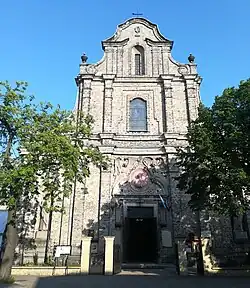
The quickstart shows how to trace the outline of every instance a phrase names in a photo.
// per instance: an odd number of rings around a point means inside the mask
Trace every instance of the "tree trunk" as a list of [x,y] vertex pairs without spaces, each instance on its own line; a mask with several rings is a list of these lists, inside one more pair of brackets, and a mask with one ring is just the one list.
[[13,263],[14,260],[15,250],[17,243],[18,237],[16,228],[14,224],[14,211],[8,211],[8,218],[6,227],[3,239],[4,243],[3,250],[2,254],[3,256],[0,263],[0,279],[8,279],[10,276]]
[[50,210],[49,215],[48,224],[47,235],[46,242],[45,251],[44,260],[44,264],[48,264],[48,257],[49,245],[51,236],[52,220],[53,212],[54,211]]

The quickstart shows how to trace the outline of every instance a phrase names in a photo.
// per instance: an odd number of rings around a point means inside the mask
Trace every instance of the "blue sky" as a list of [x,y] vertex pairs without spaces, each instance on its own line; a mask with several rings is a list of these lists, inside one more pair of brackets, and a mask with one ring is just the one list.
[[95,62],[101,59],[103,53],[100,42],[108,37],[112,36],[116,29],[117,25],[129,18],[138,10],[147,18],[158,25],[161,32],[164,36],[174,41],[173,56],[177,61],[187,62],[188,53],[193,53],[196,57],[199,72],[203,79],[201,90],[202,101],[207,105],[211,105],[215,96],[221,93],[224,88],[237,85],[240,80],[250,78],[250,38],[249,34],[250,22],[250,0],[211,0],[207,1],[189,0],[163,0],[157,1],[141,0],[133,1],[97,0],[93,1],[75,0],[2,0],[0,14],[1,39],[0,52],[0,80],[24,80],[30,82],[30,90],[39,101],[50,101],[54,104],[59,103],[63,108],[70,109],[74,106],[76,95],[75,77],[78,73],[81,53],[85,51],[89,58],[89,62]]

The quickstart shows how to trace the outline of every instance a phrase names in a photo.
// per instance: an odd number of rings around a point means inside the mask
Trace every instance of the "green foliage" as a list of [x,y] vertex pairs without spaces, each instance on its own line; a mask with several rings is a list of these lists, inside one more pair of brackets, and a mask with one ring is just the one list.
[[71,112],[61,110],[59,106],[54,109],[50,103],[41,103],[37,105],[33,104],[34,96],[26,96],[27,82],[17,82],[14,88],[7,82],[0,82],[0,175],[0,198],[1,204],[7,205],[10,210],[15,209],[17,205],[23,198],[27,197],[31,199],[40,193],[43,193],[43,204],[47,211],[61,211],[61,207],[60,202],[62,197],[69,196],[75,177],[77,181],[82,182],[90,175],[89,166],[92,162],[95,165],[106,165],[107,159],[99,152],[98,148],[88,146],[86,140],[91,134],[93,120],[91,116],[87,115],[83,115],[79,112],[77,115]]
[[9,276],[8,278],[0,279],[0,283],[5,284],[11,284],[15,283],[16,280],[15,279],[13,276]]
[[217,96],[214,103],[210,109],[201,105],[197,119],[191,123],[187,133],[188,146],[184,149],[178,149],[178,164],[181,170],[181,174],[178,178],[178,188],[187,192],[191,197],[190,204],[193,209],[204,209],[206,207],[222,214],[236,215],[241,214],[249,208],[250,174],[250,80],[240,82],[240,87],[225,89],[221,96]]

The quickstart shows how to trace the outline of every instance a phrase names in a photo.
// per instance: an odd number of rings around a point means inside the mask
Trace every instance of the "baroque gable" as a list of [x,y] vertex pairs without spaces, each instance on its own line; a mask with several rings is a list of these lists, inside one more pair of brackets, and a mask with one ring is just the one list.
[[80,75],[91,75],[101,77],[106,74],[111,75],[115,75],[120,81],[122,77],[132,77],[136,75],[135,61],[136,63],[135,55],[140,55],[142,64],[144,66],[141,75],[143,74],[145,81],[147,77],[158,77],[162,75],[171,75],[179,77],[185,75],[193,75],[197,74],[196,65],[191,63],[187,64],[183,64],[176,61],[172,58],[171,53],[174,42],[164,37],[159,31],[158,26],[143,18],[133,18],[128,20],[124,23],[119,25],[114,35],[102,42],[102,47],[104,51],[104,56],[99,62],[92,64],[82,63],[80,66]]

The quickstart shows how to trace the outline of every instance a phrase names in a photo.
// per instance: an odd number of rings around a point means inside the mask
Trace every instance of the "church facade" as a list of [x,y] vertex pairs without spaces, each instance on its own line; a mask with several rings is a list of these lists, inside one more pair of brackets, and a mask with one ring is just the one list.
[[197,116],[197,109],[200,101],[199,90],[201,79],[192,58],[188,64],[179,63],[172,58],[171,54],[173,43],[161,34],[157,26],[142,18],[133,18],[118,26],[116,33],[110,38],[102,42],[104,53],[103,59],[95,64],[87,64],[83,56],[83,62],[80,66],[80,72],[76,79],[79,90],[78,94],[77,109],[92,115],[95,121],[93,133],[93,137],[89,140],[89,144],[97,145],[111,160],[112,166],[105,170],[93,166],[90,177],[86,182],[87,194],[78,193],[79,201],[75,202],[75,212],[83,218],[74,223],[73,238],[75,242],[80,242],[82,230],[87,234],[93,229],[97,238],[102,235],[115,235],[115,244],[121,244],[123,262],[164,262],[173,251],[173,241],[175,237],[181,236],[186,237],[192,221],[185,227],[177,226],[178,218],[182,217],[179,213],[175,215],[174,211],[179,211],[178,201],[184,201],[183,212],[187,216],[185,197],[176,194],[176,183],[174,179],[176,175],[175,158],[176,147],[185,145],[185,136],[189,122]]
[[[104,53],[102,60],[94,64],[87,64],[87,57],[83,55],[79,73],[76,79],[78,90],[76,109],[92,115],[95,121],[92,136],[85,144],[98,146],[101,152],[108,156],[111,164],[107,169],[91,166],[91,174],[84,185],[77,184],[70,198],[63,201],[64,214],[55,213],[53,217],[51,240],[51,245],[72,245],[72,254],[79,254],[82,237],[90,235],[95,239],[102,239],[102,236],[115,236],[115,243],[120,246],[123,262],[156,263],[164,263],[173,261],[174,253],[174,243],[179,239],[183,239],[191,232],[195,232],[196,222],[195,216],[188,208],[188,196],[177,190],[175,178],[178,174],[175,155],[177,147],[184,147],[186,143],[185,135],[190,121],[196,118],[200,101],[200,90],[201,78],[197,72],[197,67],[191,54],[188,58],[188,64],[180,63],[172,58],[173,41],[169,40],[162,35],[156,25],[143,18],[133,18],[120,25],[113,36],[102,42]],[[203,215],[202,229],[209,232],[214,239],[214,247],[219,249],[231,245],[232,233],[230,219],[224,218],[211,223],[209,216]],[[46,238],[46,218],[43,229],[37,222],[34,236],[37,243],[42,243]]]

